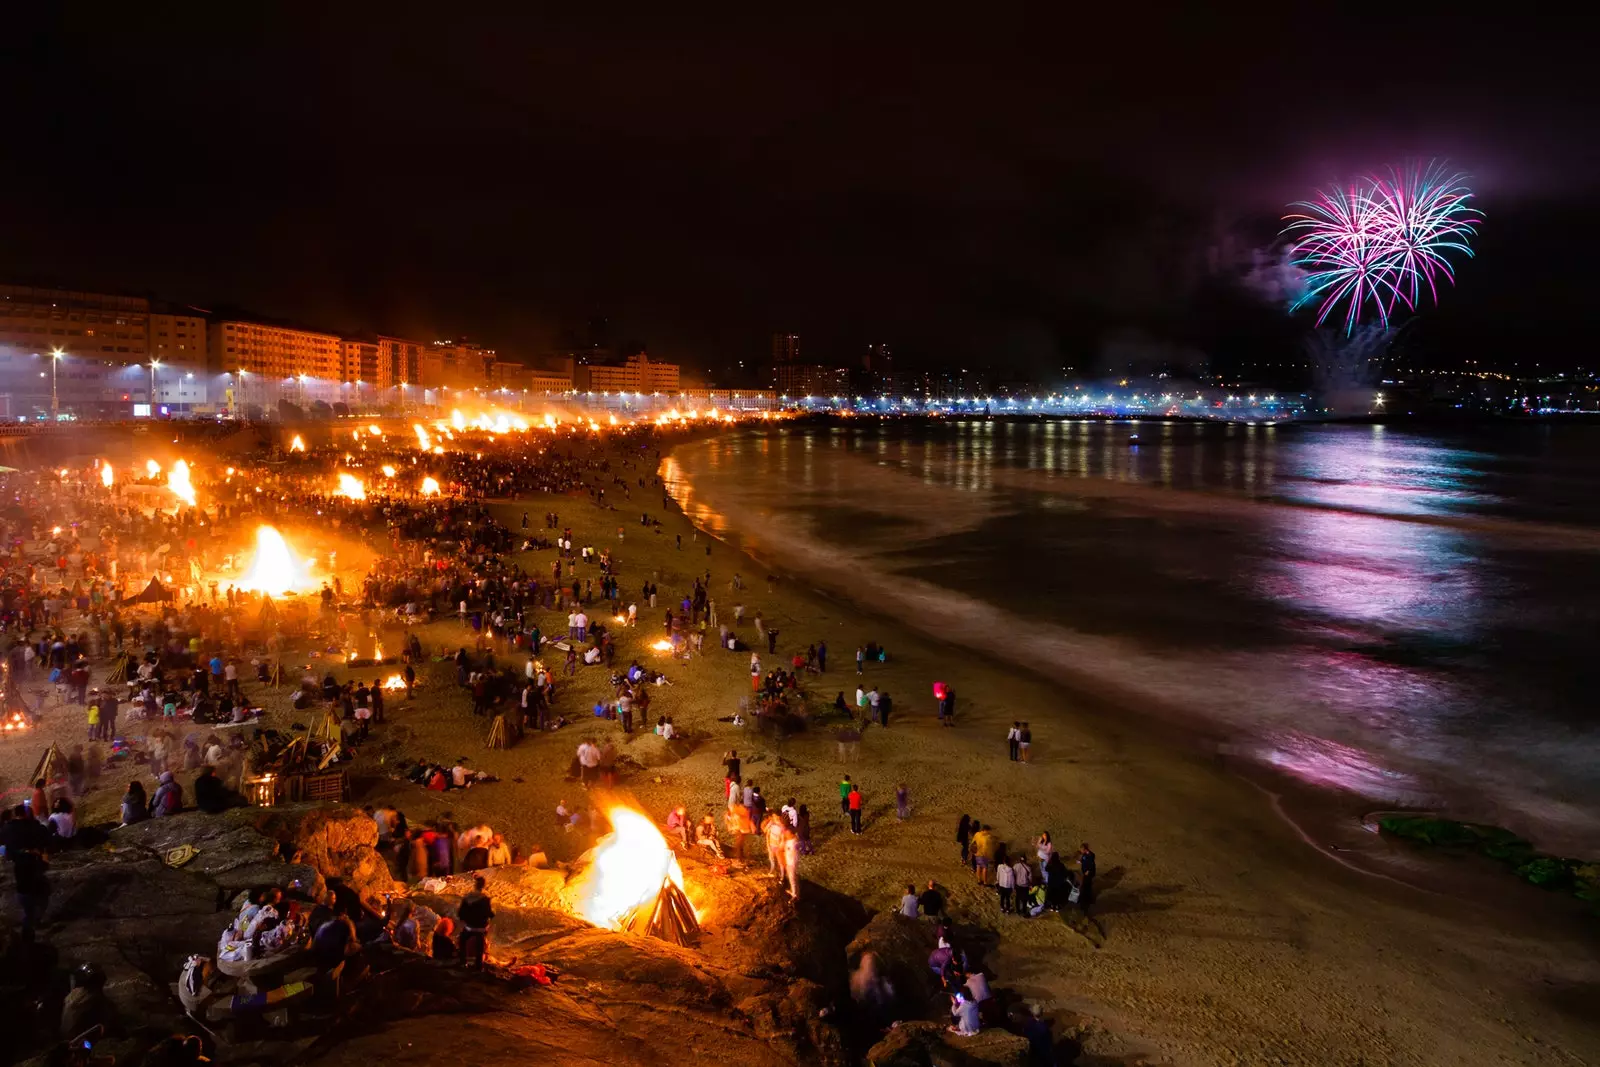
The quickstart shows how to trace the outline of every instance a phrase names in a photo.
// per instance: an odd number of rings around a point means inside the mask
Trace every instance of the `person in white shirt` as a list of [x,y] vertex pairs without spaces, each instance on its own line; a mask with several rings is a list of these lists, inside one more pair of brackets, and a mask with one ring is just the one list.
[[580,768],[580,780],[583,785],[587,786],[599,764],[601,756],[600,749],[591,741],[586,739],[577,747],[576,754]]
[[60,797],[55,803],[53,812],[48,817],[48,823],[57,837],[66,840],[73,838],[76,832],[75,815],[70,801],[64,797]]
[[534,659],[530,658],[526,661],[525,668],[525,677],[532,681],[536,676],[537,670]]
[[996,865],[996,882],[1000,903],[1000,908],[1003,913],[1009,913],[1013,911],[1013,890],[1015,882],[1014,870],[1010,864],[1002,862]]
[[586,639],[589,619],[585,612],[580,611],[574,615],[573,620],[576,630],[576,639],[582,641]]
[[576,639],[577,630],[576,613],[569,613],[568,620],[568,639]]
[[1019,755],[1020,733],[1020,726],[1019,722],[1013,722],[1007,733],[1007,742],[1009,759],[1014,762],[1018,761]]

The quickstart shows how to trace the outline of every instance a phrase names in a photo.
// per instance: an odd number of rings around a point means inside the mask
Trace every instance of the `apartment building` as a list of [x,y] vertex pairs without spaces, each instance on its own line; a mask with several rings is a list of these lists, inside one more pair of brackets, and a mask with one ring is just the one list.
[[210,367],[208,360],[208,323],[201,313],[190,309],[181,313],[158,311],[149,314],[146,357],[164,364],[186,368],[185,373],[204,374]]
[[331,334],[289,327],[229,319],[211,323],[208,332],[208,344],[214,368],[222,372],[255,375],[269,382],[304,376],[335,382],[342,381],[344,346],[341,338]]
[[58,349],[75,358],[96,358],[136,364],[148,358],[150,305],[147,299],[81,291],[17,285],[0,285],[0,346],[25,354],[46,354]]

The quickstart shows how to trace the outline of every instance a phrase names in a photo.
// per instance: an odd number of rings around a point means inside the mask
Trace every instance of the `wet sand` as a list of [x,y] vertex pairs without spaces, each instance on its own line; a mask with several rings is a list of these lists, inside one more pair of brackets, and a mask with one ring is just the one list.
[[[575,747],[586,734],[615,740],[623,757],[642,765],[625,784],[658,817],[681,802],[694,814],[720,812],[721,757],[735,747],[773,806],[792,796],[811,806],[818,854],[802,861],[802,877],[881,908],[893,907],[906,883],[936,879],[1000,985],[1090,1027],[1087,1062],[1367,1064],[1580,1063],[1600,1061],[1600,1032],[1591,1009],[1600,984],[1593,922],[1578,919],[1576,902],[1515,883],[1493,867],[1396,857],[1333,853],[1325,846],[1364,847],[1354,809],[1328,794],[1285,792],[1281,783],[1246,781],[1220,760],[1136,714],[999,662],[982,649],[949,646],[786,578],[768,593],[765,566],[696,531],[680,513],[663,514],[658,490],[637,488],[606,511],[579,497],[538,497],[498,507],[509,527],[555,509],[578,543],[613,549],[628,598],[656,574],[664,599],[619,638],[619,666],[636,657],[664,669],[675,684],[653,690],[654,714],[669,714],[695,744],[681,761],[653,734],[627,736],[585,710],[609,688],[604,668],[583,668],[558,703],[574,725],[499,752],[484,749],[485,720],[473,717],[448,663],[427,665],[427,685],[410,704],[391,703],[387,723],[353,767],[357,802],[392,801],[417,822],[449,810],[459,823],[486,820],[523,848],[543,847],[556,857],[575,856],[588,841],[553,828],[556,801],[582,802],[583,790],[562,779]],[[826,638],[830,672],[809,682],[818,709],[854,689],[853,649],[875,639],[891,650],[888,664],[870,666],[865,679],[896,698],[891,728],[867,730],[857,763],[841,766],[828,719],[779,746],[722,721],[749,690],[748,653],[708,652],[684,664],[652,651],[664,609],[708,568],[719,616],[732,619],[732,572],[745,576],[743,638],[752,641],[755,612],[781,629],[780,654]],[[953,828],[964,811],[994,826],[1015,850],[1048,828],[1063,850],[1087,839],[1100,858],[1094,927],[1001,915],[993,889],[978,887],[960,864]],[[402,755],[448,760],[462,754],[504,780],[462,793],[433,794],[382,775]],[[0,770],[9,788],[26,775],[47,737],[76,741],[80,711],[53,712],[28,743],[0,748]],[[866,833],[853,838],[837,807],[836,782],[847,771],[862,784],[867,803]],[[1485,882],[1482,894],[1443,894],[1368,873],[1374,859],[1389,874]],[[1011,720],[1032,723],[1034,759],[1028,766],[1008,762],[1003,736]],[[939,729],[929,688],[939,678],[958,690],[958,726]],[[122,781],[106,781],[85,806],[85,822],[111,816]],[[429,654],[465,640],[459,625],[443,621],[421,631]],[[279,726],[295,721],[286,697],[254,690]],[[906,823],[895,818],[893,793],[907,783],[915,810]],[[547,572],[549,552],[521,560],[530,573]],[[638,525],[641,510],[663,518],[660,534]],[[542,618],[547,634],[561,630],[565,620],[554,612]]]

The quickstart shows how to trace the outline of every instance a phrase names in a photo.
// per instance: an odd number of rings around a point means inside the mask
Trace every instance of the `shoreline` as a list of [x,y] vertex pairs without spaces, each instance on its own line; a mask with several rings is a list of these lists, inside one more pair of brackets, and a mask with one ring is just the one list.
[[[934,660],[964,699],[955,732],[969,738],[975,718],[986,731],[979,750],[1000,745],[1009,711],[995,715],[989,693],[1017,694],[1016,706],[1057,707],[1031,713],[1036,732],[1075,736],[1095,759],[1065,757],[1076,787],[1084,762],[1108,769],[1113,780],[1125,769],[1175,786],[1170,797],[1147,797],[1151,807],[1174,812],[1174,822],[1193,815],[1250,854],[1252,874],[1271,886],[1268,895],[1311,895],[1329,914],[1354,916],[1382,907],[1400,930],[1427,918],[1444,944],[1515,913],[1501,934],[1553,945],[1574,937],[1593,947],[1596,931],[1577,917],[1576,902],[1550,897],[1501,871],[1439,855],[1425,855],[1361,829],[1361,816],[1383,805],[1355,794],[1311,786],[1219,753],[1214,734],[1161,716],[1128,712],[1127,706],[1082,684],[994,661],[971,648],[886,616],[815,575],[802,577],[771,552],[746,548],[734,527],[725,536],[694,524],[694,509],[675,496],[675,518],[780,577],[780,586],[827,615],[851,615],[863,638],[893,634],[890,666],[915,667],[918,662]],[[1140,1045],[1162,1029],[1123,1012],[1118,989],[1083,991],[1065,975],[1061,981],[1041,981],[1037,991],[1058,1004],[1092,1005],[1088,1013],[1121,1020],[1116,1046]],[[1130,826],[1126,844],[1090,815],[1082,832],[1095,844],[1104,872],[1139,833]],[[896,699],[898,722],[919,727],[933,717],[923,684],[909,701]],[[1105,949],[1130,934],[1131,914],[1107,922]],[[1404,935],[1379,939],[1373,950],[1405,960]],[[1341,977],[1355,990],[1373,983],[1355,968]],[[1061,761],[1062,745],[1049,738],[1050,755],[1036,742],[1042,760]],[[1116,781],[1094,785],[1093,793],[1127,795]],[[1439,966],[1418,952],[1409,962],[1420,968]],[[1233,931],[1223,940],[1261,937],[1259,932]],[[1012,826],[1000,825],[1007,838],[1019,838]],[[1511,1062],[1547,1062],[1538,1054]],[[1345,1062],[1337,1055],[1305,1062]],[[939,812],[953,830],[955,814]],[[1062,803],[1059,794],[1045,802],[1050,808]],[[1185,845],[1205,848],[1205,836]],[[663,449],[662,469],[672,454]]]
[[[679,661],[652,650],[663,612],[642,609],[637,628],[616,630],[619,667],[632,659],[667,672],[673,684],[651,691],[656,716],[671,715],[686,739],[676,744],[590,716],[589,705],[610,694],[609,671],[588,667],[561,679],[557,709],[571,725],[500,750],[484,747],[488,720],[474,715],[446,656],[474,637],[452,614],[413,628],[426,649],[416,698],[391,702],[385,723],[349,766],[354,803],[394,804],[417,826],[436,818],[488,823],[520,849],[569,860],[589,846],[589,834],[554,827],[556,802],[593,803],[567,774],[574,748],[586,735],[615,744],[625,777],[620,792],[657,817],[681,803],[696,815],[721,812],[722,754],[735,747],[773,805],[792,795],[811,807],[817,852],[801,861],[801,882],[850,896],[872,911],[893,910],[907,882],[937,881],[946,891],[961,943],[972,947],[1006,993],[1039,1004],[1060,1029],[1084,1034],[1086,1064],[1562,1063],[1600,1060],[1600,1036],[1581,991],[1600,987],[1593,925],[1580,926],[1519,882],[1519,896],[1439,897],[1310,855],[1296,823],[1298,797],[1286,800],[1287,819],[1235,768],[1092,692],[1079,692],[961,644],[943,642],[883,613],[790,576],[766,593],[763,563],[726,541],[700,532],[652,479],[681,437],[630,448],[590,446],[615,469],[589,483],[624,474],[630,492],[608,485],[604,504],[580,490],[485,502],[514,534],[525,511],[538,533],[541,512],[555,511],[578,543],[613,549],[627,605],[647,579],[660,583],[665,609],[707,570],[721,617],[732,616],[728,579],[744,572],[745,641],[756,609],[781,630],[780,655],[825,637],[830,645],[830,672],[805,680],[815,713],[855,683],[850,654],[869,639],[888,646],[890,661],[869,666],[865,680],[897,695],[891,727],[864,731],[859,759],[844,765],[831,734],[840,718],[822,713],[808,730],[780,741],[728,722],[749,687],[748,654],[709,652]],[[979,886],[960,863],[952,833],[961,813],[982,818],[1019,852],[1046,827],[1065,850],[1089,840],[1101,859],[1094,924],[1002,915],[994,889]],[[462,792],[432,793],[391,775],[404,759],[452,760],[460,753],[500,780]],[[81,737],[80,712],[53,707],[36,732],[3,746],[9,782],[27,775],[42,745]],[[848,772],[867,795],[865,834],[853,836],[838,811],[835,785]],[[1003,741],[1006,723],[1023,717],[1035,724],[1034,762],[1009,763]],[[128,768],[102,782],[80,808],[84,824],[111,816]],[[303,719],[282,692],[247,684],[269,709],[264,725],[286,730]],[[940,677],[958,689],[957,726],[937,728],[928,685]],[[511,552],[505,557],[534,575],[548,570],[550,551]],[[322,637],[299,644],[285,662],[319,664]],[[900,782],[911,788],[912,817],[897,820],[892,795]],[[322,661],[338,677],[367,677],[375,670]],[[560,632],[559,613],[538,613],[546,633]],[[361,624],[385,630],[399,626],[358,614]],[[1478,867],[1460,864],[1455,877],[1477,879]],[[639,524],[641,512],[661,519],[659,530]]]

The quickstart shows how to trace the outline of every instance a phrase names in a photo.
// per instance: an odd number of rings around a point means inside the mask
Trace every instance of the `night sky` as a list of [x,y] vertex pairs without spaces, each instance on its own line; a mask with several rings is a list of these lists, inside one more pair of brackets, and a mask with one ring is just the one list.
[[892,18],[703,17],[678,9],[629,17],[455,18],[437,3],[412,20],[387,5],[366,16],[265,4],[258,19],[206,7],[105,4],[50,15],[10,10],[0,56],[7,97],[0,277],[139,291],[206,306],[230,304],[335,330],[470,336],[516,355],[537,356],[596,314],[609,318],[614,342],[645,341],[653,354],[711,368],[764,361],[771,331],[797,330],[816,359],[849,360],[873,340],[891,343],[903,364],[988,362],[1043,376],[1065,364],[1087,371],[1132,348],[1214,360],[1295,352],[1307,322],[1289,320],[1270,284],[1273,242],[1283,205],[1328,180],[1412,156],[1445,156],[1474,175],[1485,214],[1480,259],[1462,269],[1460,286],[1407,331],[1419,359],[1524,358],[1584,366],[1598,324],[1584,255],[1600,232],[1592,206],[1600,178],[1590,34],[1570,22],[1345,15],[1343,27],[1315,18],[1142,18],[1121,26],[978,7],[949,20],[909,6]]

